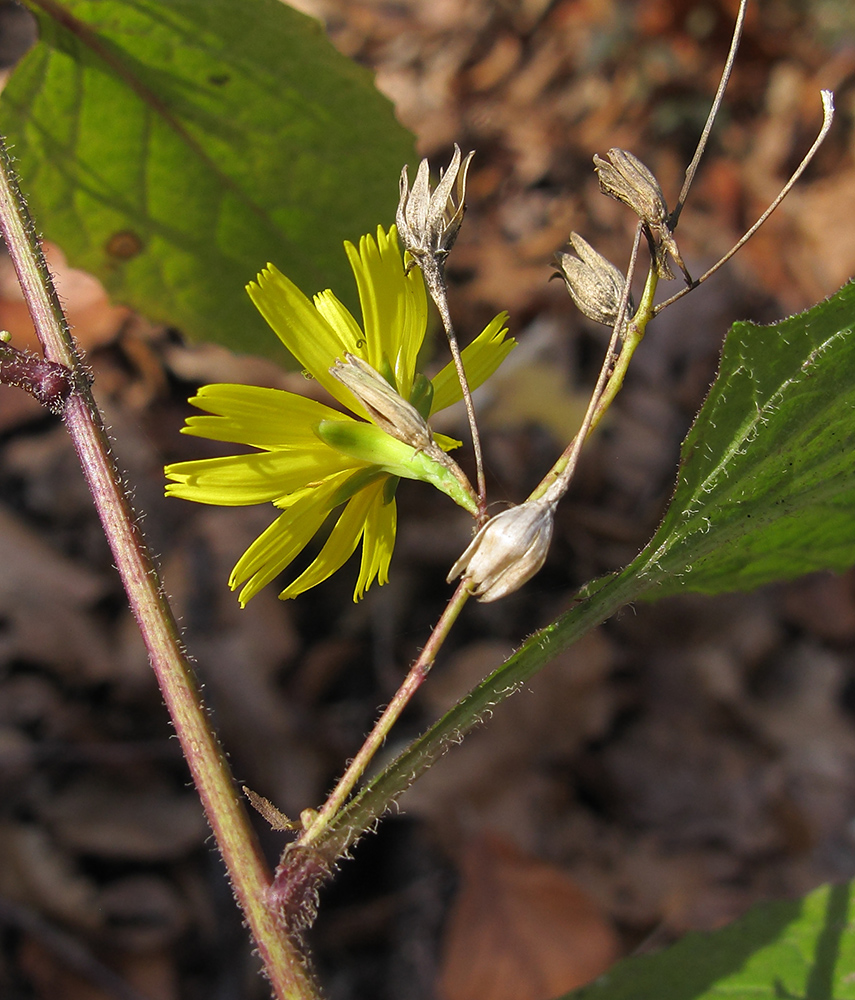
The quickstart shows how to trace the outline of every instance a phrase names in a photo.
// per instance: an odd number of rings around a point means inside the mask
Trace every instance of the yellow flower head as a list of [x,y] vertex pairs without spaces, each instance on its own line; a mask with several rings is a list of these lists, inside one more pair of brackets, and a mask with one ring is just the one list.
[[[292,355],[352,416],[317,401],[281,390],[229,384],[204,385],[190,402],[207,413],[188,418],[183,433],[254,447],[253,453],[167,465],[167,495],[215,505],[241,505],[271,502],[283,512],[248,548],[231,572],[230,588],[242,587],[238,598],[242,606],[300,554],[335,509],[343,506],[317,558],[278,595],[283,599],[295,597],[337,572],[362,541],[362,559],[353,598],[358,601],[375,578],[385,584],[396,532],[395,489],[400,476],[428,481],[471,510],[473,501],[450,471],[424,450],[386,432],[344,383],[330,371],[348,355],[365,362],[425,418],[462,398],[453,365],[449,364],[430,383],[415,370],[427,325],[427,300],[421,272],[415,268],[406,274],[395,228],[344,246],[356,279],[363,320],[362,328],[329,289],[310,299],[271,264],[247,287],[253,302]],[[515,344],[504,327],[506,314],[499,314],[462,354],[470,386],[477,387],[496,370]],[[435,434],[436,442],[445,452],[458,443]]]

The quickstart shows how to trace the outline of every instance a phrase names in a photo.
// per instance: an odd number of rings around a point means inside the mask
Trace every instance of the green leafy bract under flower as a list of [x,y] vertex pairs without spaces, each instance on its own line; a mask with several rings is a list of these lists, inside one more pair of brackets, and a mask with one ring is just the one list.
[[[333,511],[344,505],[316,559],[279,594],[282,599],[293,598],[336,573],[362,542],[362,557],[354,595],[357,601],[374,580],[386,583],[396,532],[395,486],[400,476],[428,481],[463,506],[472,508],[465,490],[449,471],[376,427],[353,395],[328,370],[346,354],[356,355],[384,375],[401,396],[418,407],[430,394],[415,366],[427,327],[427,300],[421,272],[415,268],[406,274],[395,228],[344,246],[356,279],[363,320],[362,327],[329,289],[310,299],[271,264],[248,287],[251,299],[289,351],[350,415],[311,399],[280,390],[230,384],[204,385],[190,402],[207,413],[188,418],[183,433],[256,448],[253,453],[167,465],[167,495],[218,506],[271,503],[283,513],[252,543],[234,567],[229,582],[243,606],[302,552]],[[495,371],[516,343],[505,335],[506,314],[500,314],[462,353],[471,387],[479,386]],[[433,379],[430,415],[462,399],[452,363]],[[433,439],[446,451],[459,443],[438,434]]]

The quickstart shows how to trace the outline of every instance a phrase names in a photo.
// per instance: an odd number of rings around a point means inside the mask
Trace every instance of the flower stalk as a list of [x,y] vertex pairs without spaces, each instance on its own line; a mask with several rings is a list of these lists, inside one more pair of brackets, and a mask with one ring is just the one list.
[[311,816],[294,845],[299,848],[309,848],[322,842],[325,833],[344,807],[351,793],[404,709],[430,672],[438,653],[471,594],[468,581],[464,579],[456,589],[422,651],[394,696],[380,716],[358,752],[351,762],[319,811]]
[[823,114],[823,120],[819,131],[813,143],[793,173],[774,200],[754,223],[729,251],[689,286],[657,305],[654,310],[654,316],[674,303],[710,277],[734,256],[767,220],[780,205],[807,168],[824,141],[832,125],[834,116],[834,104],[833,93],[828,90],[820,90]]
[[0,140],[0,226],[47,362],[68,368],[73,388],[64,406],[64,420],[78,456],[118,570],[208,820],[227,869],[235,896],[251,929],[269,980],[279,1000],[317,1000],[318,995],[301,955],[264,902],[270,875],[204,706],[196,679],[181,647],[178,628],[112,458],[105,428],[56,294],[4,144]]
[[407,168],[403,168],[400,180],[400,198],[396,218],[396,223],[403,245],[422,271],[428,292],[437,308],[446,334],[460,385],[469,425],[476,467],[476,478],[479,500],[478,524],[482,525],[486,519],[486,486],[480,437],[468,378],[462,361],[461,352],[450,314],[445,276],[445,261],[457,237],[464,216],[466,178],[473,151],[463,158],[456,142],[452,159],[434,191],[430,191],[428,159],[421,160],[414,184],[410,190]]

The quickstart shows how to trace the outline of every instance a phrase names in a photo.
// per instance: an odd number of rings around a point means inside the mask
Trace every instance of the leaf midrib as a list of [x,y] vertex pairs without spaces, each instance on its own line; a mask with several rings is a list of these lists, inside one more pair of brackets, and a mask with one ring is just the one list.
[[163,103],[125,64],[110,48],[95,31],[54,0],[26,0],[30,6],[38,8],[45,14],[78,38],[95,56],[103,61],[134,93],[139,99],[165,123],[219,181],[225,187],[235,194],[275,236],[279,240],[293,249],[295,245],[288,235],[276,226],[268,211],[252,199],[244,189],[232,178],[221,170],[217,164]]
[[[715,543],[699,544],[692,563],[728,543],[753,532],[755,526],[743,531],[737,529],[738,522],[718,523],[711,532],[712,525],[708,516],[699,517],[696,505],[709,512],[723,509],[729,499],[733,502],[733,496],[742,480],[736,480],[729,486],[720,482],[722,476],[727,476],[727,464],[747,446],[751,445],[752,437],[766,421],[763,416],[774,412],[789,387],[803,383],[808,376],[808,369],[834,342],[851,334],[851,328],[847,327],[832,334],[815,347],[800,366],[798,375],[790,376],[780,383],[751,418],[740,425],[740,434],[733,438],[722,458],[688,497],[677,517],[687,518],[682,522],[672,523],[664,540],[636,570],[642,577],[651,574],[671,552],[677,548],[685,545],[692,536],[712,534]],[[817,477],[809,493],[817,505],[826,499],[829,493],[839,493],[836,480]],[[830,398],[812,423],[817,423],[825,412],[839,405],[839,398]],[[775,454],[766,454],[758,464],[758,468],[775,459]],[[780,516],[775,516],[768,523],[779,520]],[[714,490],[718,495],[711,500]]]

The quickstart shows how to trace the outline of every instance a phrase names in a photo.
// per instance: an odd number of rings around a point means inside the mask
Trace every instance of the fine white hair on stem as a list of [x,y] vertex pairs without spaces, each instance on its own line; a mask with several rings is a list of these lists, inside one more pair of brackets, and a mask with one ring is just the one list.
[[801,176],[826,138],[833,121],[834,112],[833,93],[828,90],[820,90],[823,110],[823,121],[818,135],[798,166],[777,196],[754,224],[727,253],[695,281],[693,285],[682,290],[655,307],[653,314],[656,315],[706,280],[735,255],[765,222],[781,203]]

